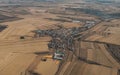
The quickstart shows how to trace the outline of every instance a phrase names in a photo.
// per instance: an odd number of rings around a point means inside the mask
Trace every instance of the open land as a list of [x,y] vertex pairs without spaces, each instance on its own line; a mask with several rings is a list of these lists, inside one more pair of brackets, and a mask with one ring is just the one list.
[[[0,75],[120,75],[120,19],[120,8],[114,5],[110,6],[110,5],[107,6],[103,4],[99,4],[95,3],[94,4],[85,2],[81,3],[70,3],[66,4],[54,3],[49,2],[45,3],[41,3],[34,3],[30,5],[6,5],[1,5],[0,8],[0,44]],[[55,58],[55,53],[56,53],[61,51],[64,55],[62,59],[58,58]],[[111,11],[114,9],[114,12]]]

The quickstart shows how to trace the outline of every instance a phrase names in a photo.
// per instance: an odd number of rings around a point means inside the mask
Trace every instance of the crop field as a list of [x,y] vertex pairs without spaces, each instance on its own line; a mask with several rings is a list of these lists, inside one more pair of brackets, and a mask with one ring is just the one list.
[[[0,63],[0,75],[119,75],[120,65],[120,50],[120,27],[119,10],[117,10],[117,7],[108,6],[104,5],[96,4],[80,3],[82,4],[76,3],[61,4],[54,3],[52,4],[48,2],[49,3],[41,3],[37,2],[39,3],[24,4],[24,3],[20,5],[12,5],[0,6],[1,10],[0,11]],[[114,13],[107,13],[113,9],[114,7],[115,9]],[[106,7],[106,9],[102,8]],[[114,14],[117,13],[116,15]]]

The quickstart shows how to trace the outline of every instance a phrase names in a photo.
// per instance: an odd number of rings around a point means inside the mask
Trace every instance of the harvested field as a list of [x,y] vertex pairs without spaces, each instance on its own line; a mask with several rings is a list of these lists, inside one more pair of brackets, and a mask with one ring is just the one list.
[[[80,4],[75,3],[72,5],[72,2],[70,5],[64,4],[60,4],[54,3],[49,5],[49,1],[47,4],[42,3],[35,3],[24,5],[23,7],[19,6],[10,6],[9,8],[3,7],[1,12],[0,19],[1,25],[7,25],[7,27],[5,28],[0,27],[0,75],[119,75],[120,65],[119,59],[120,47],[119,48],[120,43],[119,38],[120,38],[119,33],[120,35],[120,19],[117,19],[105,20],[97,17],[106,18],[110,17],[109,15],[115,16],[120,14],[111,14],[111,13],[104,17],[104,11],[100,12],[97,6],[95,5],[96,10],[95,8],[96,13],[90,10],[94,7],[90,6],[91,9],[85,9],[88,4],[84,3],[82,5]],[[111,10],[111,7],[108,8],[105,9]],[[84,12],[75,12],[80,10]],[[78,7],[82,8],[77,10],[77,6]],[[104,9],[101,6],[100,9]],[[67,9],[65,8],[70,8],[70,9],[65,10]],[[73,10],[71,7],[75,8]],[[91,14],[93,15],[88,15]],[[20,20],[15,20],[18,19]]]
[[47,44],[50,39],[51,38],[46,38],[42,39],[43,38],[39,39],[26,40],[12,41],[4,41],[0,43],[0,50],[1,48],[0,57],[0,75],[16,75],[25,74],[26,70],[36,57],[36,56],[38,56],[33,53],[40,52],[49,52],[47,45]]
[[120,33],[120,28],[119,23],[119,19],[115,19],[117,20],[112,20],[109,22],[103,22],[99,24],[95,27],[92,29],[91,28],[91,32],[93,32],[95,33],[85,39],[86,40],[90,40],[94,41],[105,42],[118,45],[120,44],[120,39],[119,41],[120,35],[119,37]]
[[[36,73],[44,75],[55,75],[56,72],[58,68],[59,64],[56,64],[56,61],[51,59],[48,59],[48,60],[44,62],[42,61],[39,63],[35,70]],[[47,67],[49,68],[46,68]]]
[[[38,54],[43,55],[44,53],[44,55],[49,53],[49,50],[47,45],[48,43],[51,39],[51,37],[48,37],[34,38],[34,33],[31,32],[39,28],[44,30],[46,29],[50,29],[49,27],[53,26],[51,25],[58,23],[53,21],[53,22],[42,19],[46,16],[41,17],[35,16],[25,16],[24,15],[25,19],[17,20],[18,21],[7,22],[1,23],[9,26],[4,30],[5,31],[0,32],[0,64],[0,75],[25,75],[27,72],[28,68],[36,62],[36,60],[36,58],[40,55]],[[56,66],[53,71],[51,75],[54,74],[57,70],[59,64],[56,64],[55,61],[48,61],[46,64],[50,65],[51,67]],[[39,70],[40,68],[38,66],[34,66],[36,67],[37,67],[36,72],[37,70],[39,74],[40,73]],[[25,36],[25,39],[20,39],[21,36]],[[48,70],[50,69],[49,66],[44,68],[45,69],[49,68],[48,69]],[[45,72],[41,70],[44,75]],[[56,28],[56,26],[55,26],[51,28]],[[37,59],[38,60],[40,60],[40,58]],[[48,63],[51,62],[51,64]],[[32,69],[34,70],[34,67]],[[38,65],[40,64],[39,62]],[[45,66],[44,64],[43,67]],[[21,17],[23,17],[22,15]]]
[[24,74],[26,69],[28,68],[29,64],[32,64],[30,63],[34,60],[35,56],[34,54],[29,54],[15,53],[10,53],[5,57],[7,58],[2,59],[0,63],[0,74],[3,75],[19,75]]
[[43,41],[39,40],[30,40],[26,41],[22,40],[18,42],[4,42],[0,43],[0,46],[1,52],[17,52],[15,53],[19,52],[17,53],[21,52],[25,53],[24,52],[26,53],[27,52],[37,52],[48,51],[48,49],[47,44],[49,40],[44,40],[46,41],[41,40]]

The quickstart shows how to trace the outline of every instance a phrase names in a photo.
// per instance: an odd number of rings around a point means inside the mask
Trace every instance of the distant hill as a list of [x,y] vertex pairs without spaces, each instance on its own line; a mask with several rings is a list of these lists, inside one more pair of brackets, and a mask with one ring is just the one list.
[[12,2],[16,1],[14,2],[19,1],[54,1],[60,2],[64,2],[68,1],[66,2],[75,1],[82,1],[80,0],[0,0],[1,1],[8,2]]
[[105,2],[109,1],[107,2],[111,1],[120,2],[120,0],[0,0],[0,2],[5,2],[9,3],[16,2],[29,2],[34,1],[32,2],[37,1],[48,1],[61,2],[74,2],[87,1],[96,1],[101,2]]

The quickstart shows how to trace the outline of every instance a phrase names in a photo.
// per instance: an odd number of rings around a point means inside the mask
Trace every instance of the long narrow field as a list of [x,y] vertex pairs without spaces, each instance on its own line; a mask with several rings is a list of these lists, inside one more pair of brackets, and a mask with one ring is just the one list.
[[43,40],[45,41],[41,40],[36,40],[32,39],[34,40],[30,40],[24,41],[25,40],[14,42],[4,42],[0,43],[0,46],[1,52],[37,52],[48,51],[48,49],[47,44],[49,40]]

